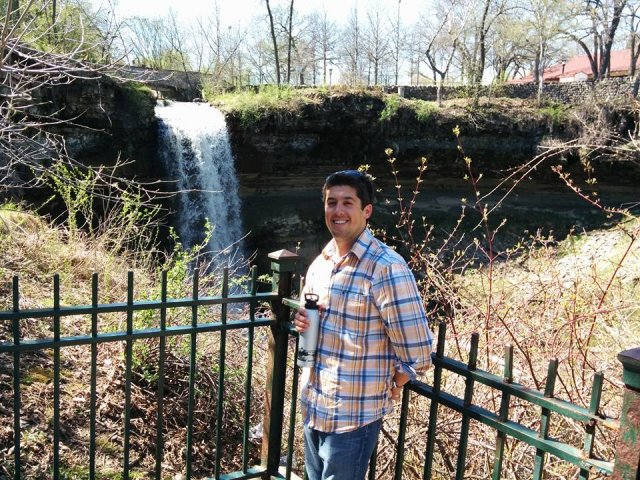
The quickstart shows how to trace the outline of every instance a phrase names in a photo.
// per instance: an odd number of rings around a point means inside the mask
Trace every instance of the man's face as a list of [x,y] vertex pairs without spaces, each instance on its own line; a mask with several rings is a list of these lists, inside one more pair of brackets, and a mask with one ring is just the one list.
[[366,226],[367,220],[371,215],[372,211],[372,205],[370,204],[362,208],[361,200],[358,197],[354,187],[343,185],[330,187],[326,190],[324,202],[325,220],[328,229],[333,237],[339,243],[348,244],[350,247]]

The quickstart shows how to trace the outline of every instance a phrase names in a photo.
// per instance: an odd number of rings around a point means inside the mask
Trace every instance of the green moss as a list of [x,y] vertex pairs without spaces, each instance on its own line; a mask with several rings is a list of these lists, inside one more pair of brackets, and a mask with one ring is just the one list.
[[109,435],[101,435],[96,438],[96,445],[99,450],[104,454],[111,457],[115,458],[119,458],[122,454],[122,447],[119,445],[111,441]]
[[425,122],[433,117],[438,108],[436,102],[430,102],[422,100],[415,100],[411,105],[415,112],[416,117],[419,122]]
[[22,383],[26,385],[30,385],[36,383],[41,383],[45,384],[49,382],[53,379],[53,370],[48,368],[38,366],[34,366],[24,375],[22,379]]
[[[60,471],[60,478],[64,480],[79,480],[89,478],[89,467],[74,466],[72,467],[62,467]],[[96,478],[99,480],[120,480],[123,478],[121,472],[108,469],[100,469],[100,471],[96,472]],[[129,479],[143,479],[148,477],[146,474],[138,472],[129,472]]]
[[124,101],[135,111],[143,110],[154,107],[155,97],[153,90],[147,86],[136,82],[129,81],[121,84],[121,90]]
[[380,122],[388,121],[392,118],[396,116],[402,104],[402,101],[400,97],[396,95],[385,95],[383,98],[385,104],[385,108],[381,111],[380,116]]

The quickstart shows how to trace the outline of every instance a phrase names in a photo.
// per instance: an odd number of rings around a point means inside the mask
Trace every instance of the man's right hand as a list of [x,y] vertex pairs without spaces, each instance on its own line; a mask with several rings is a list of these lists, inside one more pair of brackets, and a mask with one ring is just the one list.
[[294,325],[297,331],[301,333],[305,331],[309,326],[309,321],[307,317],[307,313],[305,307],[300,307],[297,311],[294,317]]

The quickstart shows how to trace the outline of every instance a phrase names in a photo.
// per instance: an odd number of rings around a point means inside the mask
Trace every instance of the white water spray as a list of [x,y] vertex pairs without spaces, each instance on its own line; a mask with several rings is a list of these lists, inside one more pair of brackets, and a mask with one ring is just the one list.
[[238,184],[224,117],[220,111],[206,104],[173,102],[167,106],[157,106],[155,112],[160,124],[159,147],[160,157],[170,177],[176,181],[176,187],[179,191],[178,221],[177,232],[186,249],[202,241],[204,237],[206,218],[214,227],[213,236],[209,245],[212,252],[228,251],[229,253],[241,250],[239,244],[242,234],[240,211],[241,206],[238,194]]

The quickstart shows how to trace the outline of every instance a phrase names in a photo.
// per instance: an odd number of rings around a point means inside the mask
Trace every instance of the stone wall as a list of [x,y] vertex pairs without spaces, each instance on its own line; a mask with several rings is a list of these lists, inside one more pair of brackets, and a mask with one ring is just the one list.
[[181,101],[190,101],[202,97],[202,92],[203,84],[212,78],[212,75],[195,72],[189,72],[173,70],[158,70],[135,66],[127,66],[118,72],[119,75],[144,84],[148,86],[155,91],[158,97]]
[[[159,97],[182,101],[191,101],[201,96],[203,84],[213,75],[172,70],[157,70],[136,66],[128,66],[119,71],[120,75],[150,86]],[[572,104],[579,104],[591,101],[595,98],[608,101],[618,98],[631,97],[634,83],[626,77],[604,79],[597,83],[592,81],[560,83],[548,83],[544,85],[543,96],[549,100]],[[477,87],[467,85],[442,87],[442,100],[473,97],[478,87],[480,96],[487,97],[502,97],[528,99],[537,99],[538,89],[537,83],[516,84],[484,85]],[[437,101],[437,87],[433,85],[427,86],[388,86],[383,89],[388,93],[394,93],[402,90],[404,97],[429,101]]]
[[[543,97],[549,100],[572,104],[578,104],[591,102],[595,98],[602,101],[609,101],[627,97],[632,98],[633,83],[626,77],[606,79],[597,83],[591,81],[562,83],[548,83],[544,85]],[[502,97],[528,99],[537,98],[538,86],[535,82],[524,84],[503,84],[496,86],[483,85],[478,87],[466,86],[442,86],[442,96],[443,100],[459,98],[470,98],[476,93],[476,87],[480,89],[479,96],[490,97]],[[401,91],[405,98],[420,99],[428,101],[437,101],[437,86],[402,86],[400,87],[386,87],[386,92]]]

